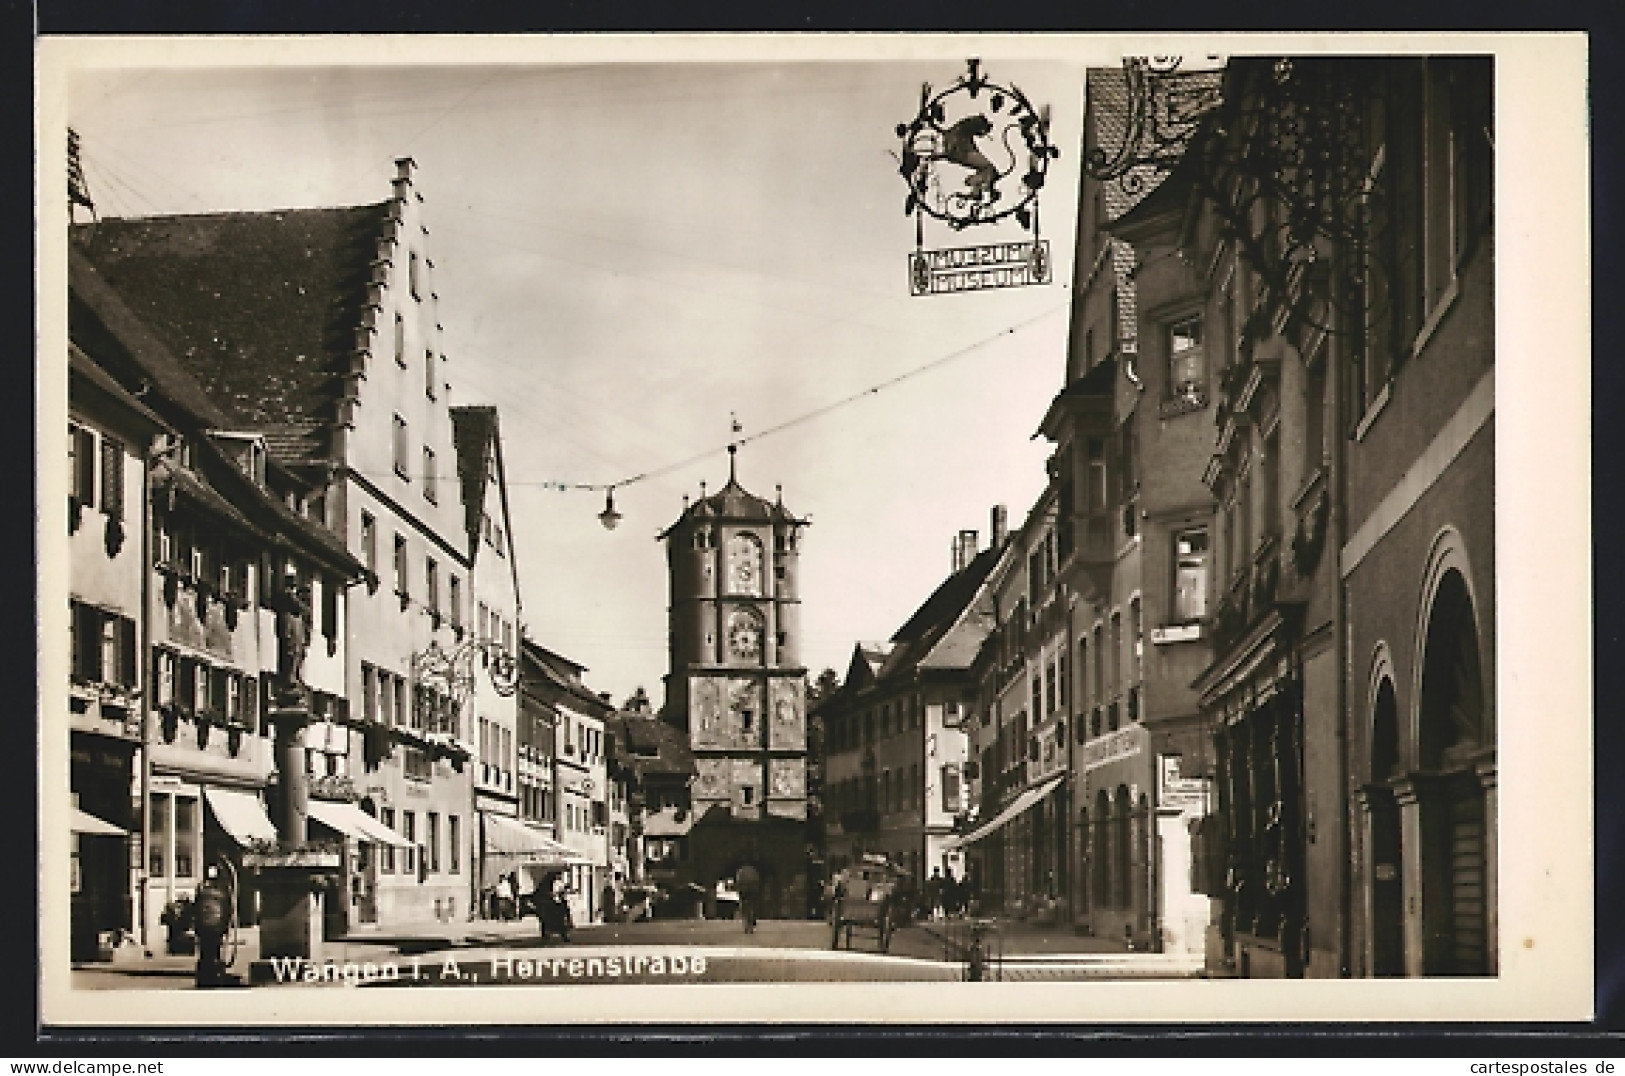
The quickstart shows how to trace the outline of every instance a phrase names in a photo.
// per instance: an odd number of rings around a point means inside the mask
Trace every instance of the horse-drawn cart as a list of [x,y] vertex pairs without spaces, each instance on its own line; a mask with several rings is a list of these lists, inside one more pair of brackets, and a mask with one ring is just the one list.
[[832,950],[841,948],[844,929],[846,948],[851,948],[854,926],[876,931],[878,950],[883,953],[888,951],[893,929],[906,921],[901,898],[906,889],[906,874],[884,861],[866,857],[864,861],[842,870],[835,876],[829,914]]

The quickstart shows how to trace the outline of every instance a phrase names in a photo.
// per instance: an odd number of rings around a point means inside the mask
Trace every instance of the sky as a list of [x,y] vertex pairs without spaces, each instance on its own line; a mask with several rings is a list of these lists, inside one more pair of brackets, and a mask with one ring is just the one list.
[[[913,117],[924,81],[943,88],[964,72],[964,59],[767,63],[532,63],[100,70],[73,77],[67,100],[90,190],[103,217],[362,204],[386,199],[396,156],[416,160],[454,403],[498,406],[527,634],[587,666],[587,683],[620,699],[642,684],[658,700],[666,659],[667,578],[659,532],[681,514],[684,498],[724,484],[733,419],[740,425],[739,481],[812,521],[802,546],[803,662],[844,670],[855,641],[887,638],[949,573],[951,536],[975,528],[987,545],[990,507],[1005,504],[1015,527],[1042,488],[1048,445],[1032,435],[1063,378],[1083,95],[1083,64],[982,55],[983,73],[1050,107],[1056,159],[1041,199],[1041,226],[1056,266],[1050,285],[913,298],[904,269],[916,237],[898,170],[896,125]],[[1014,224],[953,231],[927,220],[927,249],[1025,237]],[[655,471],[616,490],[619,529],[599,525],[604,494],[555,486],[617,482]],[[767,431],[852,397],[858,398],[775,433]]]

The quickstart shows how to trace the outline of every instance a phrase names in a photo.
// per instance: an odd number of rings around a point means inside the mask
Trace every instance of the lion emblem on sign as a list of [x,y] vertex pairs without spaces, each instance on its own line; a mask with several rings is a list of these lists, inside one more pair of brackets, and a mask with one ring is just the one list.
[[899,171],[909,186],[904,213],[929,215],[956,229],[1013,218],[1024,228],[1036,230],[1037,197],[1044,184],[1049,162],[1060,154],[1049,142],[1050,117],[1047,106],[1037,111],[1017,88],[993,83],[980,73],[979,60],[970,60],[967,73],[943,91],[933,93],[929,83],[922,87],[920,110],[911,122],[897,125],[896,132],[902,143]]

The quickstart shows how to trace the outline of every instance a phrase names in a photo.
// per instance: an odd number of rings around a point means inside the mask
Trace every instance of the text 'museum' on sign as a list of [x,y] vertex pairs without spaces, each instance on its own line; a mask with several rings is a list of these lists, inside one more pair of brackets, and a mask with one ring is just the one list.
[[913,295],[942,294],[1049,283],[1052,274],[1048,240],[1029,240],[936,250],[919,250],[909,256],[910,289]]

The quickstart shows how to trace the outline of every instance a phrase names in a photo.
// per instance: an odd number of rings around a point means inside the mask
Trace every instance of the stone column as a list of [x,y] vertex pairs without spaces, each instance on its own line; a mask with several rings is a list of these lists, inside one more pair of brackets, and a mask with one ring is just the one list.
[[[1355,844],[1358,851],[1352,870],[1352,883],[1358,890],[1359,922],[1358,931],[1361,965],[1354,973],[1361,978],[1373,976],[1375,965],[1374,938],[1375,909],[1372,872],[1374,863],[1374,855],[1371,790],[1362,786],[1352,791],[1355,819]],[[1345,924],[1345,929],[1355,930],[1356,924]]]
[[279,692],[267,715],[274,725],[274,748],[280,786],[275,811],[279,852],[260,862],[261,924],[261,963],[251,973],[256,980],[266,981],[273,974],[265,965],[270,958],[298,958],[315,963],[322,959],[322,899],[319,886],[323,877],[338,867],[338,856],[304,850],[308,812],[308,781],[304,764],[303,731],[310,721],[308,697],[301,688]]
[[305,771],[303,734],[310,721],[309,706],[303,692],[280,695],[268,715],[274,727],[274,754],[279,780],[279,793],[275,821],[280,846],[285,850],[304,844],[307,838],[309,778]]
[[1422,831],[1421,804],[1417,787],[1413,780],[1408,778],[1395,784],[1395,797],[1401,820],[1403,903],[1403,932],[1405,952],[1405,975],[1420,978],[1424,973],[1424,949],[1422,871]]
[[1424,976],[1452,966],[1454,933],[1450,928],[1450,887],[1448,783],[1451,778],[1432,774],[1410,774],[1393,785],[1401,816],[1402,869],[1403,873],[1405,959],[1407,976]]

